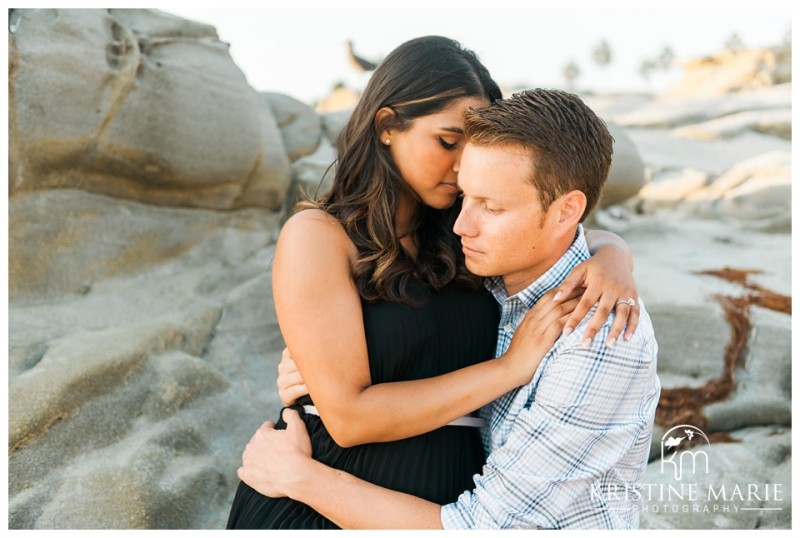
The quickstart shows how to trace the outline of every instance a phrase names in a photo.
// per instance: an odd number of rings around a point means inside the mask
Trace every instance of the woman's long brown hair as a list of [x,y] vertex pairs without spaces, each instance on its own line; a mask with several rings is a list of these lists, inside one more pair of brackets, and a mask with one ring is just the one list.
[[[451,229],[460,209],[460,200],[449,209],[437,210],[425,205],[402,178],[386,147],[380,142],[380,132],[387,127],[402,131],[410,127],[415,118],[435,113],[447,107],[453,100],[468,97],[484,98],[491,102],[502,97],[500,89],[473,52],[462,48],[459,43],[446,37],[428,36],[414,39],[399,46],[386,57],[375,70],[363,94],[337,140],[338,161],[330,190],[316,200],[301,201],[295,209],[320,208],[337,218],[357,248],[357,257],[352,268],[353,276],[361,297],[367,301],[385,300],[417,304],[420,297],[413,295],[410,285],[415,275],[428,289],[439,290],[455,279],[467,286],[477,286],[478,280],[465,269],[459,241]],[[409,194],[416,202],[410,233],[415,234],[418,244],[416,260],[410,258],[402,246],[395,230],[395,217],[401,191]],[[382,107],[390,107],[395,113],[390,124],[376,125],[376,114]]]

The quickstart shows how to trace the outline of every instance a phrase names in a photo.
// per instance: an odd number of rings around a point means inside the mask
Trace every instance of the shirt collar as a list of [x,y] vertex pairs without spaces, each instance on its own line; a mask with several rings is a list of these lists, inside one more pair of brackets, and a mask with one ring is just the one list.
[[561,284],[573,268],[590,257],[582,224],[579,223],[574,240],[569,248],[553,266],[525,289],[512,296],[508,297],[506,288],[501,277],[496,276],[485,279],[484,284],[501,305],[508,299],[518,298],[527,308],[531,308],[547,291]]

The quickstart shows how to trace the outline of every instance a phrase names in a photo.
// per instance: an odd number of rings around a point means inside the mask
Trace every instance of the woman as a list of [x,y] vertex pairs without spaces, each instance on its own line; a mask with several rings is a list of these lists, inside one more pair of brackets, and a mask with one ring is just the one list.
[[[537,365],[556,339],[579,300],[541,301],[526,317],[507,352],[495,361],[484,361],[494,355],[498,310],[495,301],[480,285],[480,280],[466,271],[453,224],[459,210],[456,181],[463,131],[462,113],[470,107],[487,107],[502,94],[476,56],[448,38],[433,36],[408,41],[389,54],[375,72],[337,142],[339,159],[332,188],[319,202],[302,204],[281,230],[273,267],[273,293],[281,331],[312,397],[300,399],[316,459],[374,483],[444,504],[472,485],[471,479],[485,461],[476,427],[445,426],[494,399],[531,379]],[[335,528],[334,524],[300,502],[264,497],[242,483],[233,502],[228,528]],[[618,287],[621,291],[601,300],[606,315],[619,296],[631,296],[631,286],[613,281],[604,287]],[[627,266],[626,256],[611,247],[612,254],[601,267]],[[601,295],[596,284],[585,292],[590,306]]]

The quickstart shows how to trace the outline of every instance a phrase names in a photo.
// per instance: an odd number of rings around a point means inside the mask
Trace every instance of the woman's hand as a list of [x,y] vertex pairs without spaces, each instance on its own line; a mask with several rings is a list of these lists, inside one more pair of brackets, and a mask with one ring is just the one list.
[[529,383],[542,360],[562,333],[566,322],[570,315],[579,303],[580,290],[573,291],[565,300],[557,302],[553,300],[557,290],[550,290],[526,313],[524,318],[515,331],[508,348],[502,356],[510,363],[510,372],[519,381],[519,385]]
[[274,423],[270,421],[263,423],[250,440],[242,454],[242,465],[237,471],[238,477],[261,494],[274,498],[289,496],[290,485],[296,482],[301,475],[305,464],[311,461],[312,453],[311,443],[305,425],[296,410],[285,409],[282,416],[287,425],[286,430],[276,430]]
[[[624,252],[613,248],[603,248],[594,253],[590,259],[576,266],[570,273],[558,289],[557,302],[569,297],[574,290],[581,288],[585,289],[581,300],[566,323],[564,333],[569,335],[597,302],[598,306],[584,333],[583,344],[586,348],[607,319],[611,311],[615,311],[616,315],[610,330],[606,345],[612,347],[628,324],[624,336],[626,341],[630,339],[638,324],[639,313],[638,294],[629,266],[628,259]],[[629,304],[629,299],[633,299],[633,305]]]
[[297,366],[290,354],[288,348],[284,348],[281,355],[281,360],[278,366],[278,372],[277,385],[280,398],[284,406],[292,406],[300,397],[310,394],[298,370]]

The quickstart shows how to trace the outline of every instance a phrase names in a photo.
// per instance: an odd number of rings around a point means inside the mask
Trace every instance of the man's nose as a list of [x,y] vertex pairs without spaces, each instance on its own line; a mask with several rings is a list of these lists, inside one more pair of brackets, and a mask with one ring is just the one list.
[[474,226],[471,225],[469,215],[466,207],[462,207],[462,208],[454,224],[453,230],[457,235],[462,237],[467,236],[474,236]]

